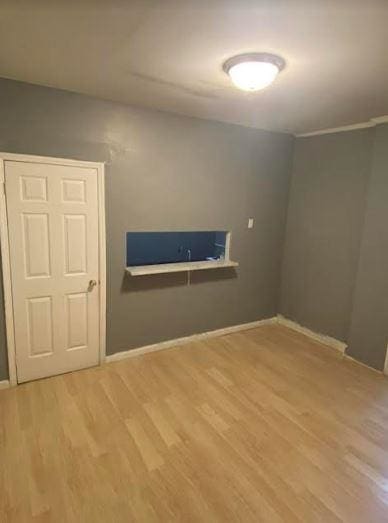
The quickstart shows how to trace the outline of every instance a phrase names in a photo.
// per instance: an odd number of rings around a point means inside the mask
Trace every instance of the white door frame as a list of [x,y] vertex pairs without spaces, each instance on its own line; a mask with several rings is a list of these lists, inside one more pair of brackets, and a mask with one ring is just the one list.
[[2,263],[4,298],[6,331],[9,377],[10,386],[17,385],[16,350],[14,332],[14,321],[12,291],[10,259],[7,213],[7,204],[5,190],[5,183],[4,162],[8,160],[24,162],[83,167],[95,169],[97,172],[98,194],[99,236],[99,262],[100,300],[99,308],[100,354],[100,364],[105,361],[106,353],[106,241],[105,218],[105,195],[104,172],[104,163],[100,163],[66,159],[0,152],[0,240]]

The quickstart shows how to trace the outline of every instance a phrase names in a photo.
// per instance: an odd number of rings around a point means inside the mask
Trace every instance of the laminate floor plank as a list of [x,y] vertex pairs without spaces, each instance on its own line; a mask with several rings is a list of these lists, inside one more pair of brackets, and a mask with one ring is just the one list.
[[381,375],[347,359],[337,352],[296,332],[275,324],[201,341],[23,385],[0,392],[0,523],[48,522],[52,523],[191,522],[383,523],[388,521],[388,380]]

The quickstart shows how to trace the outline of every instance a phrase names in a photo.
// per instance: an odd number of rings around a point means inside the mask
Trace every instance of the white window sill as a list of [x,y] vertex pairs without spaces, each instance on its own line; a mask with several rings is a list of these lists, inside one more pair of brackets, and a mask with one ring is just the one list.
[[237,267],[239,263],[229,260],[207,260],[205,261],[183,262],[152,265],[134,266],[127,267],[126,271],[133,276],[137,276],[146,275],[166,273],[181,272],[198,270],[213,269],[233,267]]

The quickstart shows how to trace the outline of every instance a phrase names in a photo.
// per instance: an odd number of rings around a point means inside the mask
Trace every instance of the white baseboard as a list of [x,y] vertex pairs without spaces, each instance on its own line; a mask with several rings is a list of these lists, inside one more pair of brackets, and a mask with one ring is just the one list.
[[111,355],[107,355],[105,360],[107,363],[124,359],[140,355],[190,343],[202,340],[225,335],[254,328],[265,325],[277,323],[278,319],[274,316],[273,318],[265,319],[228,327],[180,338],[169,340],[154,344],[133,349],[122,351]]
[[335,349],[343,354],[344,354],[347,346],[345,343],[338,340],[329,336],[317,333],[293,321],[286,318],[279,314],[277,318],[279,324],[283,325],[291,329],[301,333],[317,341],[330,347]]
[[364,367],[377,373],[381,375],[382,374],[384,375],[385,373],[384,372],[374,368],[346,354],[344,354],[344,358],[353,362]]
[[[169,340],[154,344],[133,349],[123,351],[107,356],[105,361],[108,363],[134,357],[152,352],[158,351],[199,341],[251,329],[265,325],[274,324],[279,324],[289,328],[338,351],[346,358],[377,372],[381,374],[381,372],[345,354],[347,344],[332,337],[315,332],[299,324],[280,315],[270,318],[228,327],[180,338]],[[385,370],[388,372],[388,362]],[[0,382],[0,389],[2,384],[6,382]]]
[[362,362],[352,357],[345,353],[347,347],[346,343],[340,341],[336,339],[329,336],[317,333],[309,329],[304,327],[297,323],[282,316],[283,315],[278,315],[277,319],[279,324],[287,327],[303,334],[313,339],[338,351],[342,354],[344,358],[350,360],[371,370],[377,373],[381,374],[388,375],[388,350],[387,354],[384,371],[381,371]]
[[10,383],[9,380],[2,380],[4,381],[0,381],[0,390],[9,388],[10,387]]

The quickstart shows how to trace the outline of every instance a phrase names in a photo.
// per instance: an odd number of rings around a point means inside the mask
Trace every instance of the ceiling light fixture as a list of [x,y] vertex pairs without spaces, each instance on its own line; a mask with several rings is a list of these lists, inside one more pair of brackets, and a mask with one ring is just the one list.
[[267,53],[249,53],[235,56],[227,60],[223,65],[224,72],[228,74],[237,88],[251,92],[260,90],[271,84],[275,79],[280,71],[285,67],[285,60],[279,56]]

